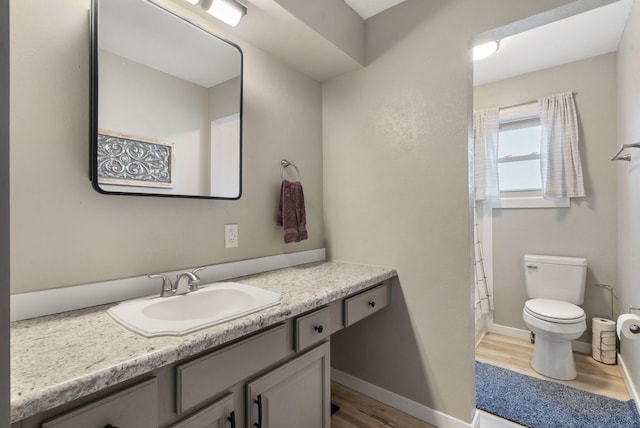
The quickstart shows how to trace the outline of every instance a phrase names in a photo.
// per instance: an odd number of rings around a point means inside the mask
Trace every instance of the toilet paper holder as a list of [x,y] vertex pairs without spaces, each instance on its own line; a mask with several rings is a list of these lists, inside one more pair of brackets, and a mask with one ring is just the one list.
[[[629,327],[629,331],[633,334],[640,334],[640,326],[636,324],[633,325]],[[640,307],[632,306],[629,307],[629,312],[635,311],[639,311],[640,313]]]
[[[614,297],[613,286],[607,284],[599,283],[595,283],[594,285],[601,288],[605,289],[609,292],[610,296],[610,318],[613,319],[614,315]],[[636,309],[640,310],[640,307]]]

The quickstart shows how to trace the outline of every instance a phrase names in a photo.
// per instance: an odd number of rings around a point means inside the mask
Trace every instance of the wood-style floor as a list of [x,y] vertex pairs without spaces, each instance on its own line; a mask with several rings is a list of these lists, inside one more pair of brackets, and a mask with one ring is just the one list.
[[625,401],[630,398],[618,365],[608,365],[595,361],[589,354],[574,353],[578,375],[576,379],[571,381],[560,381],[545,377],[534,371],[530,366],[530,362],[533,351],[533,346],[530,341],[489,333],[482,339],[476,350],[476,360],[482,362],[505,368],[534,377],[555,381],[579,389]]
[[[578,376],[574,381],[559,381],[540,375],[530,367],[530,361],[533,351],[533,345],[528,341],[495,334],[487,334],[476,349],[476,360],[505,368],[534,377],[550,380],[598,394],[625,401],[630,399],[618,365],[609,365],[597,362],[590,355],[575,353]],[[331,382],[331,401],[340,406],[340,410],[331,417],[331,428],[437,428],[426,423],[335,382]]]
[[331,417],[331,428],[337,428],[422,428],[436,428],[436,427],[397,410],[373,399],[335,382],[332,382],[331,389],[331,401],[340,407],[340,410]]

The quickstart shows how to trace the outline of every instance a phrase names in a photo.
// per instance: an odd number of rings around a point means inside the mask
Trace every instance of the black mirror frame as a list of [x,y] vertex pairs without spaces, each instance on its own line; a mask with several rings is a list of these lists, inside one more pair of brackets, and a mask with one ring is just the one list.
[[150,0],[146,0],[175,17],[236,48],[240,55],[240,92],[239,115],[240,119],[239,142],[239,175],[238,179],[239,191],[237,197],[225,197],[194,195],[130,192],[122,192],[106,191],[99,186],[98,179],[97,159],[98,153],[98,86],[99,82],[98,69],[98,9],[100,0],[92,0],[90,14],[90,114],[89,139],[90,143],[89,156],[89,178],[94,189],[99,193],[107,195],[143,196],[160,197],[223,200],[238,200],[242,197],[243,155],[243,86],[244,57],[241,48],[236,44],[218,36]]

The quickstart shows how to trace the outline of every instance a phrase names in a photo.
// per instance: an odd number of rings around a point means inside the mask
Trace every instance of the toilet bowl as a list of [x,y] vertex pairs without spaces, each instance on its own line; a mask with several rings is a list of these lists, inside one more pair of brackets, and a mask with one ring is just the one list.
[[576,378],[577,374],[572,351],[571,341],[580,337],[586,330],[586,317],[583,309],[569,302],[550,299],[536,298],[527,301],[523,310],[523,319],[528,328],[535,334],[535,340],[534,353],[531,362],[531,367],[537,372],[545,376],[561,380],[571,380]]

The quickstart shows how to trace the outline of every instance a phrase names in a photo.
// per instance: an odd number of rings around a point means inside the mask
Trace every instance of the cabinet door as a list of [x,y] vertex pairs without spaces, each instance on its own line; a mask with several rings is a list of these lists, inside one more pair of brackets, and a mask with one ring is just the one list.
[[249,420],[248,427],[257,428],[283,428],[287,427],[306,428],[330,428],[330,370],[329,355],[330,351],[329,342],[325,343],[288,363],[247,384],[247,404]]
[[171,426],[170,428],[235,428],[236,424],[233,397],[233,393],[228,395],[208,406],[191,416]]

